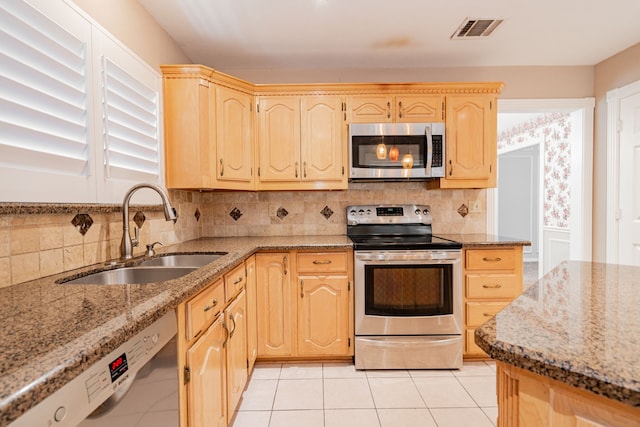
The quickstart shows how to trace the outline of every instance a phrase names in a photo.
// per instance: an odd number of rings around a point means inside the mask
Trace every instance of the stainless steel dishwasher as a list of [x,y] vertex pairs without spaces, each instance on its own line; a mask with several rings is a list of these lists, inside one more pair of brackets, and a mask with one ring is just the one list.
[[179,423],[177,352],[176,340],[177,324],[175,312],[171,311],[97,362],[67,384],[13,422],[10,427],[34,427],[38,426],[75,427],[114,427],[177,427]]

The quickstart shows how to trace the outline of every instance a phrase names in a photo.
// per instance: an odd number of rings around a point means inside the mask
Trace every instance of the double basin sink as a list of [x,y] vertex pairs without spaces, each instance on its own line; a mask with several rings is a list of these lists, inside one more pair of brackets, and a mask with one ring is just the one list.
[[178,278],[183,276],[227,254],[226,252],[215,252],[217,253],[199,254],[173,254],[160,256],[146,260],[135,266],[118,268],[94,273],[67,281],[63,280],[62,283],[67,284],[102,284],[106,285],[117,284],[141,284],[161,282]]

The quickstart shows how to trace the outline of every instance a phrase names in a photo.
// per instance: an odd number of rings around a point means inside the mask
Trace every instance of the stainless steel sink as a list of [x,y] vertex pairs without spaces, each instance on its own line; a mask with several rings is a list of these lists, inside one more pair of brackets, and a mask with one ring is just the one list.
[[63,283],[68,284],[142,284],[165,281],[175,279],[183,276],[197,269],[198,267],[139,267],[127,267],[104,271],[77,278]]
[[215,252],[217,253],[201,254],[175,254],[159,256],[142,262],[140,266],[154,266],[177,267],[201,267],[227,254],[227,252]]

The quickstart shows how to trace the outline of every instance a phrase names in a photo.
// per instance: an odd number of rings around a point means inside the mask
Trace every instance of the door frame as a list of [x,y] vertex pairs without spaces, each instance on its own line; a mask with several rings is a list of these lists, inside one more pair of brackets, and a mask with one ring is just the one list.
[[618,254],[619,236],[619,220],[620,216],[619,199],[620,174],[619,161],[619,148],[620,142],[619,138],[620,124],[620,102],[624,98],[640,93],[640,80],[636,82],[608,91],[606,96],[607,108],[607,197],[606,220],[606,263],[617,263],[619,258]]
[[[498,99],[498,113],[528,113],[532,112],[549,113],[555,112],[570,113],[580,111],[582,118],[582,149],[579,156],[572,156],[572,165],[581,165],[582,170],[579,180],[581,184],[581,190],[578,195],[576,204],[572,202],[572,212],[581,212],[581,215],[571,215],[571,243],[570,256],[571,260],[592,261],[592,225],[593,151],[595,98],[589,97],[587,98],[557,99]],[[495,234],[497,229],[496,189],[488,189],[487,194],[487,234]],[[544,250],[541,234],[539,240],[541,256]],[[543,218],[542,213],[543,205],[540,204],[539,218]],[[542,224],[540,224],[539,233],[542,229]]]

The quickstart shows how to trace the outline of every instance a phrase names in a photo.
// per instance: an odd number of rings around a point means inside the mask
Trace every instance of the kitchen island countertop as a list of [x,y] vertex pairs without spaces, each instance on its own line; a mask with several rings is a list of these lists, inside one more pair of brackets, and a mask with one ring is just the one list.
[[584,262],[563,262],[547,274],[488,322],[475,330],[475,342],[492,358],[505,363],[589,392],[636,407],[640,407],[640,267]]

